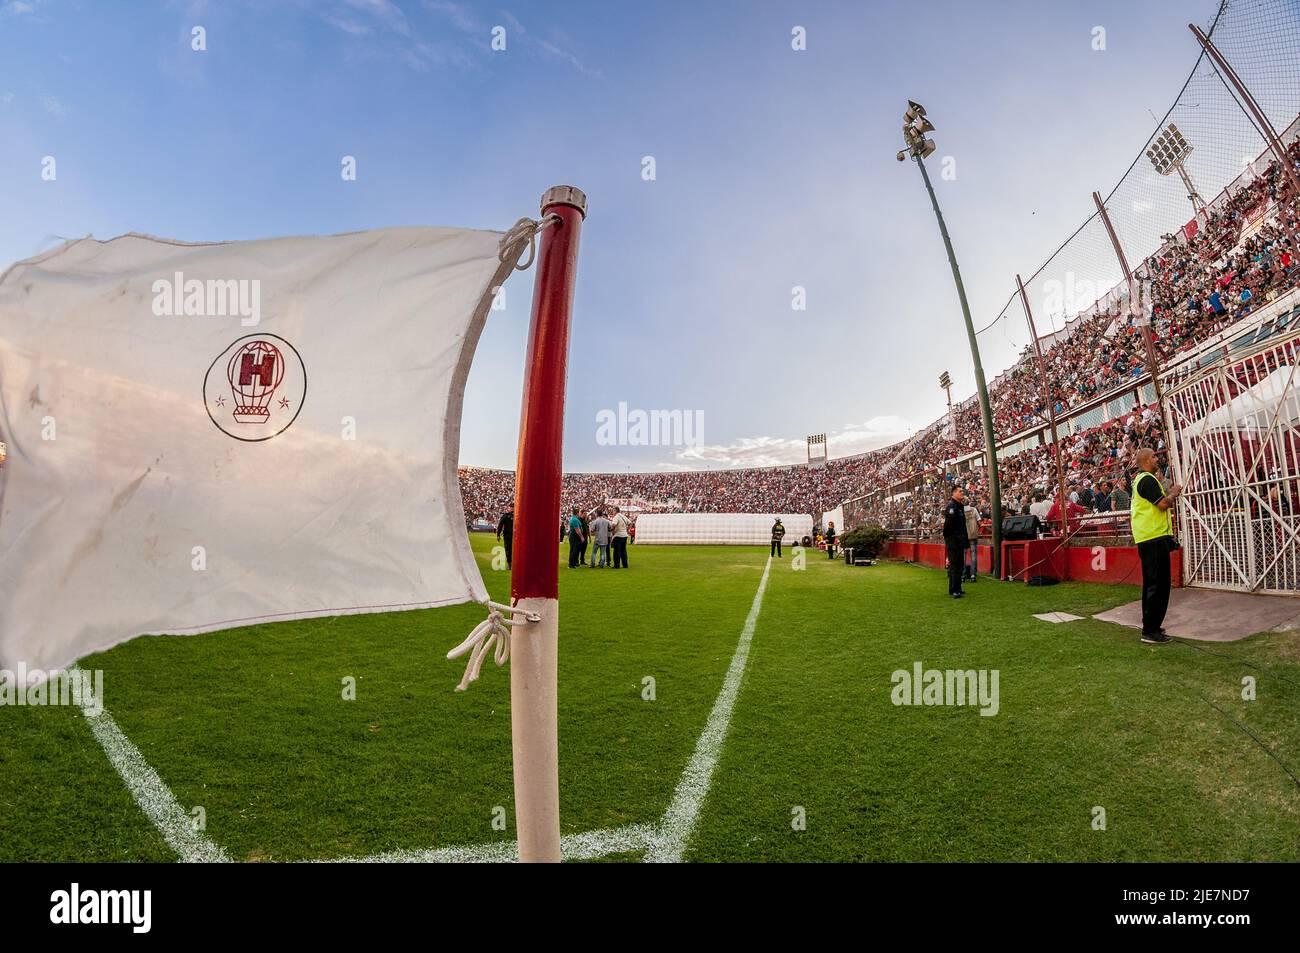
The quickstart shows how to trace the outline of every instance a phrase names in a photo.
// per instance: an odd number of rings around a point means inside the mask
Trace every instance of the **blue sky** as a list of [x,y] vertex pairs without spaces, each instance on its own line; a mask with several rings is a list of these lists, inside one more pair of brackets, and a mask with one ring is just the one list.
[[[504,228],[535,209],[547,185],[575,183],[591,201],[580,258],[567,410],[566,469],[617,470],[765,464],[801,459],[804,434],[829,431],[832,457],[892,442],[944,411],[937,373],[950,370],[961,398],[974,391],[968,346],[939,236],[916,168],[895,161],[907,98],[925,103],[937,128],[938,158],[954,157],[957,177],[944,181],[931,166],[979,324],[992,320],[1011,292],[1016,270],[1029,274],[1091,212],[1090,190],[1113,186],[1172,100],[1197,56],[1187,22],[1208,23],[1216,0],[1064,3],[936,2],[453,3],[448,0],[231,0],[185,3],[0,0],[0,258],[6,265],[66,238],[140,231],[188,240],[236,239],[417,224]],[[513,467],[532,272],[507,285],[507,309],[490,317],[466,394],[462,463]],[[596,415],[619,405],[702,412],[703,448],[599,446]],[[1014,343],[987,336],[985,366],[991,376],[1015,359]],[[341,180],[341,156],[357,157],[357,181]],[[43,156],[58,159],[57,181],[41,181]],[[807,310],[791,310],[792,287],[806,288]],[[206,29],[206,51],[191,50],[193,26]],[[793,27],[806,29],[806,50],[791,50]],[[505,27],[506,50],[490,49],[495,26]],[[1092,49],[1095,26],[1106,28],[1106,50]],[[643,179],[643,157],[654,156],[656,179]]]

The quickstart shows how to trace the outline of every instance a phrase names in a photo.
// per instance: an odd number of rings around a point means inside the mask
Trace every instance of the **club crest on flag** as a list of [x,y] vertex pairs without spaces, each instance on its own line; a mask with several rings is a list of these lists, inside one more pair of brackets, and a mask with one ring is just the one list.
[[215,359],[205,375],[203,390],[205,408],[212,422],[226,434],[241,441],[259,442],[283,433],[296,419],[305,398],[306,388],[306,370],[298,351],[285,339],[272,334],[253,334],[236,339]]

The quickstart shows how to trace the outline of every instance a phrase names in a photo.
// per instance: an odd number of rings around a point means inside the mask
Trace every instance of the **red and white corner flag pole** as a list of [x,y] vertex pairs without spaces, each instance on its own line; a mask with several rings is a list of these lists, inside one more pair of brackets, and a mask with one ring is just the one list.
[[540,236],[516,468],[515,529],[512,575],[512,595],[515,607],[540,619],[534,623],[517,614],[511,637],[511,710],[516,817],[520,862],[560,862],[557,701],[558,617],[558,521],[561,511],[562,450],[567,361],[579,239],[586,208],[585,193],[569,185],[549,188],[540,201],[542,217],[559,216]]

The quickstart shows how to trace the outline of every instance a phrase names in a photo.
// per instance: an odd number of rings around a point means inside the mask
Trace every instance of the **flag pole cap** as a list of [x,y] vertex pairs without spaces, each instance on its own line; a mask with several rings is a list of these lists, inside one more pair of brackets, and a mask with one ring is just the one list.
[[585,193],[576,187],[564,185],[550,187],[542,196],[540,206],[543,211],[547,208],[554,205],[566,205],[577,209],[584,219],[587,212],[587,199]]

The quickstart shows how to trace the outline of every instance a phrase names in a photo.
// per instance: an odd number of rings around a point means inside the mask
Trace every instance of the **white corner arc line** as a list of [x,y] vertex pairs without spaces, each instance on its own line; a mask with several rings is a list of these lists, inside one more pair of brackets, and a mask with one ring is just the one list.
[[[517,841],[502,841],[497,843],[408,850],[396,850],[362,857],[326,859],[319,863],[512,863],[518,860]],[[657,829],[651,824],[632,824],[621,827],[584,832],[564,836],[561,841],[561,856],[564,861],[593,859],[615,854],[648,849],[656,837]]]
[[[172,792],[145,760],[140,752],[121,730],[107,710],[96,704],[89,678],[83,678],[81,709],[95,737],[136,802],[182,862],[231,862],[226,852],[193,827],[191,817],[184,811]],[[74,667],[71,671],[82,677],[84,670]]]
[[746,666],[750,647],[769,577],[772,560],[770,554],[721,689],[691,758],[679,782],[671,802],[660,823],[658,833],[646,854],[645,861],[676,863],[682,860],[707,796],[729,726]]

